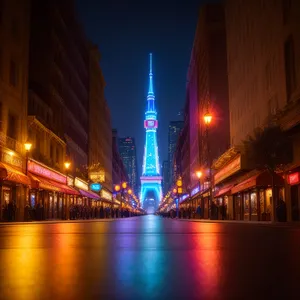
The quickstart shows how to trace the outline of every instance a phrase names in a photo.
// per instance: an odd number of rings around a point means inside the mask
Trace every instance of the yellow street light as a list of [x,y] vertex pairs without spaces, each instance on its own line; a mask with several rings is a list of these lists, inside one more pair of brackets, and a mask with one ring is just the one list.
[[30,151],[32,147],[32,142],[31,144],[28,140],[25,144],[24,142],[24,147],[27,152],[29,152]]
[[127,183],[125,182],[122,183],[122,188],[125,189],[127,188]]
[[177,189],[175,187],[173,190],[174,195],[177,191]]
[[199,180],[202,176],[202,172],[201,171],[197,171],[196,174],[196,175]]
[[128,194],[132,194],[132,190],[130,188],[128,191]]
[[204,122],[206,125],[210,125],[210,124],[212,120],[212,116],[208,111],[204,116]]
[[66,161],[64,164],[65,168],[68,170],[71,164],[70,162]]
[[115,190],[116,192],[120,191],[120,185],[115,185]]

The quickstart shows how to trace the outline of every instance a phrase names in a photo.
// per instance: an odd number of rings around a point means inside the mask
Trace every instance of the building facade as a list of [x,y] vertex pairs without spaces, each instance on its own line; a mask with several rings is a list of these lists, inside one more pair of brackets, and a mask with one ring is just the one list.
[[118,133],[116,129],[112,129],[112,151],[113,155],[112,164],[112,173],[113,185],[119,185],[123,182],[128,182],[128,176],[122,159],[119,152],[118,147]]
[[174,159],[174,155],[176,150],[176,146],[178,141],[178,138],[183,128],[184,122],[182,121],[171,121],[169,125],[168,132],[168,158],[170,169],[170,184],[176,180],[176,167]]
[[104,95],[105,81],[99,64],[100,58],[100,54],[98,48],[94,45],[90,44],[90,51],[89,74],[89,147],[88,156],[89,160],[88,162],[89,178],[91,181],[101,183],[103,187],[109,191],[112,191],[112,132],[110,114]]
[[30,184],[29,178],[26,175],[26,165],[24,144],[27,140],[27,107],[28,61],[30,9],[30,1],[4,0],[0,2],[0,153],[1,157],[0,168],[0,205],[1,209],[0,216],[0,220],[20,221],[24,219],[24,208],[27,198],[28,188]]
[[119,138],[118,141],[118,146],[119,152],[126,170],[128,177],[128,182],[131,188],[134,190],[135,194],[138,194],[137,185],[138,176],[137,165],[136,147],[134,138],[130,137],[125,137],[127,138]]
[[[28,113],[35,117],[58,136],[66,142],[66,159],[71,160],[70,172],[75,176],[87,178],[88,154],[88,138],[89,128],[88,123],[89,91],[89,54],[87,41],[76,17],[74,1],[44,1],[32,0],[31,5],[30,49],[29,62],[29,88],[32,98],[29,104]],[[34,144],[33,149],[37,148]]]
[[[252,135],[256,128],[263,128],[275,120],[292,139],[294,149],[293,162],[285,168],[284,174],[281,174],[285,181],[279,182],[274,198],[271,190],[267,188],[271,181],[270,179],[259,187],[259,179],[254,180],[251,185],[243,186],[242,183],[231,191],[233,199],[233,211],[238,212],[234,217],[246,220],[262,220],[266,218],[275,220],[271,206],[276,207],[278,198],[285,200],[287,209],[287,219],[297,221],[300,215],[299,180],[294,180],[297,176],[300,164],[299,155],[299,123],[300,73],[298,57],[300,52],[299,17],[300,5],[298,1],[291,0],[285,1],[253,1],[246,4],[242,1],[228,0],[226,4],[226,12],[228,67],[230,114],[231,146],[241,145],[248,135]],[[224,169],[233,164],[234,159],[226,164],[219,172],[224,173]],[[251,170],[249,177],[256,170]],[[240,177],[237,181],[241,181]]]
[[166,195],[169,189],[170,185],[170,171],[169,162],[168,160],[164,160],[162,164],[162,174],[163,180],[162,184],[163,188],[163,195]]
[[[189,148],[189,180],[186,180],[191,190],[198,189],[199,183],[199,179],[196,175],[197,171],[201,170],[203,174],[201,179],[204,183],[209,181],[209,170],[213,160],[226,150],[229,146],[230,141],[229,130],[229,110],[227,68],[226,41],[225,16],[223,4],[209,4],[201,7],[199,15],[187,77],[187,100],[186,108],[188,115],[185,119],[188,124]],[[207,127],[203,118],[206,113],[212,114],[212,123]],[[186,165],[183,169],[187,170]]]

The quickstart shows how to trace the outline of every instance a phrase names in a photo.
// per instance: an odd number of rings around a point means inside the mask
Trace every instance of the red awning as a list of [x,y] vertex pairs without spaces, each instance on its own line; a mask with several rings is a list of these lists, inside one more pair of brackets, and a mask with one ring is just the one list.
[[31,183],[29,178],[25,174],[20,171],[17,170],[11,166],[1,162],[0,165],[0,178],[4,180],[10,181],[18,183],[25,185],[30,185]]
[[79,189],[80,194],[84,197],[91,198],[91,199],[100,200],[100,196],[95,193],[91,191],[87,191]]
[[228,186],[224,187],[216,192],[214,196],[215,198],[220,197],[226,194],[229,195],[231,194],[231,188],[232,190],[233,185]]
[[73,195],[80,195],[80,193],[76,190],[64,184],[48,179],[44,178],[40,176],[30,174],[30,176],[32,180],[32,187],[35,188],[43,189],[51,191],[56,191],[62,193]]
[[[267,187],[272,185],[272,178],[270,173],[266,171],[265,171],[249,178],[239,184],[235,186],[231,189],[231,193],[234,194],[239,192],[245,190],[256,187]],[[274,182],[276,186],[282,186],[284,185],[284,181],[283,177],[282,177],[277,174],[275,174]]]

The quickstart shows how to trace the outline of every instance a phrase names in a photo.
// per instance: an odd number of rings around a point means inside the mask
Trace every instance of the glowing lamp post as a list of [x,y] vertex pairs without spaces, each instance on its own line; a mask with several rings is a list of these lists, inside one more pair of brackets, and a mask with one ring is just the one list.
[[24,146],[26,153],[26,166],[25,173],[27,176],[28,172],[28,161],[29,153],[32,147],[32,142],[31,144],[28,140],[24,145]]
[[66,175],[68,175],[68,171],[71,165],[72,164],[68,161],[66,161],[65,163],[64,161],[64,166],[66,171]]
[[211,160],[209,140],[209,135],[208,137],[209,131],[209,127],[212,121],[212,116],[208,111],[204,116],[204,122],[206,126],[206,131],[207,149],[207,155],[209,167],[209,171],[210,189],[210,205],[212,204],[213,200],[213,194],[212,196],[213,188],[212,186],[213,182],[212,177]]

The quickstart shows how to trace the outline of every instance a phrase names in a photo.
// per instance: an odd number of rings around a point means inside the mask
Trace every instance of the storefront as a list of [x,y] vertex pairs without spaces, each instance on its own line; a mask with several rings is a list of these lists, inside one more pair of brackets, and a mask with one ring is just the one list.
[[214,195],[214,199],[215,203],[218,208],[218,219],[226,220],[228,219],[232,219],[233,217],[233,209],[232,202],[233,204],[231,190],[233,186],[233,184],[228,184],[223,186],[216,188]]
[[0,214],[0,220],[5,221],[24,221],[24,209],[27,197],[28,186],[30,185],[30,179],[22,172],[23,166],[23,162],[22,158],[15,153],[11,152],[10,154],[6,152],[3,148],[1,153],[0,172],[0,204],[1,209]]
[[67,185],[67,177],[63,174],[44,165],[39,162],[32,160],[28,160],[28,173],[31,180],[31,188],[29,194],[29,204],[31,213],[30,218],[39,220],[48,219],[68,219],[68,205],[71,197],[79,195],[79,192]]
[[287,176],[287,180],[290,187],[291,208],[291,217],[292,221],[299,221],[300,219],[300,168],[296,168]]
[[[256,221],[270,221],[272,218],[272,207],[273,203],[272,194],[272,177],[270,173],[266,171],[262,172],[258,172],[250,177],[245,179],[240,183],[235,186],[230,190],[233,196],[233,202],[234,218],[235,220]],[[280,199],[284,200],[284,179],[275,173],[274,178],[274,182],[276,195],[276,199]]]

